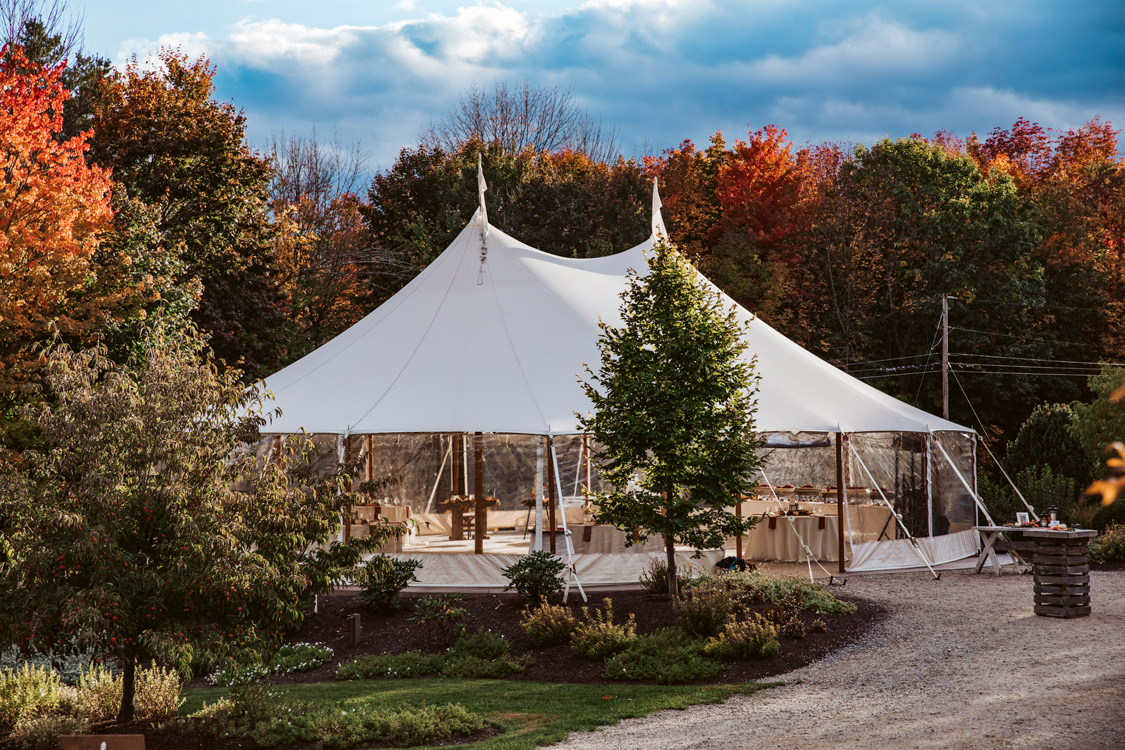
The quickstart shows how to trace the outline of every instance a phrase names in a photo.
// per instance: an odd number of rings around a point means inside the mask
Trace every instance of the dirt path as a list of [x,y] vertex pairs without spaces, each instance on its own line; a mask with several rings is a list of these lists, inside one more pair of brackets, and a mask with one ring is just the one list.
[[1006,572],[1000,577],[947,570],[936,583],[921,573],[850,577],[846,590],[888,605],[890,618],[866,640],[823,661],[778,677],[790,684],[716,705],[664,712],[592,733],[576,734],[554,748],[605,750],[616,748],[802,748],[965,748],[1046,748],[1055,749],[1125,748],[1125,571],[1091,574],[1092,616],[1067,620],[1035,616],[1032,611],[1032,578]]

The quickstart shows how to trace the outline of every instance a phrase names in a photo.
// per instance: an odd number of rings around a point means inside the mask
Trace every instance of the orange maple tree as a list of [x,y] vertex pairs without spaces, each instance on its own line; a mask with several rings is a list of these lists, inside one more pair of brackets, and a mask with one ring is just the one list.
[[46,69],[29,62],[19,50],[3,49],[0,65],[0,384],[11,384],[31,342],[43,337],[52,320],[64,334],[75,332],[97,317],[90,304],[77,303],[72,297],[90,283],[90,262],[101,234],[109,229],[112,217],[109,172],[86,163],[87,133],[61,141],[63,104],[69,96],[60,81],[63,65]]

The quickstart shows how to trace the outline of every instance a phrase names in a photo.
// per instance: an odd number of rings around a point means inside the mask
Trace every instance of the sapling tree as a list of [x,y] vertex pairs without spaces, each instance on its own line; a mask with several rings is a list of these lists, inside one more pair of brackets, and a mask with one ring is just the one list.
[[327,542],[338,526],[341,505],[349,501],[342,471],[323,478],[316,471],[311,439],[292,436],[263,457],[247,447],[260,440],[261,417],[256,389],[243,388],[235,371],[216,368],[198,335],[154,325],[147,333],[140,355],[123,366],[112,363],[102,346],[80,351],[58,344],[46,354],[44,403],[25,414],[42,431],[44,450],[0,455],[0,643],[14,642],[25,649],[50,650],[72,641],[118,661],[125,675],[119,721],[132,720],[136,664],[153,658],[184,669],[200,651],[219,659],[278,643],[284,631],[300,624],[303,605],[355,565],[363,553],[386,539],[389,530],[342,544]]
[[666,242],[659,241],[649,262],[649,273],[643,277],[631,270],[623,297],[620,328],[601,322],[601,369],[582,384],[596,411],[579,420],[595,441],[603,478],[612,489],[595,496],[598,520],[638,534],[639,541],[656,534],[664,535],[667,558],[668,593],[678,595],[675,554],[676,542],[701,550],[723,546],[727,536],[744,534],[754,523],[727,510],[748,488],[760,462],[753,419],[756,409],[753,365],[741,356],[746,347],[734,311],[725,307],[718,293],[705,286],[689,263]]

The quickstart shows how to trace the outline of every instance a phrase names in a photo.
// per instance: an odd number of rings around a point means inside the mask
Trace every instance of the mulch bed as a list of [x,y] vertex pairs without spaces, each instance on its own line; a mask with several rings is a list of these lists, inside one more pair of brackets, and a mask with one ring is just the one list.
[[[354,597],[333,596],[320,599],[318,613],[307,615],[303,628],[290,641],[323,643],[334,650],[333,662],[313,671],[292,674],[276,679],[280,683],[333,681],[338,666],[363,654],[398,653],[412,650],[437,651],[426,631],[410,621],[416,596],[404,595],[401,610],[388,616],[365,609]],[[466,595],[459,604],[476,616],[476,625],[508,637],[514,654],[530,653],[536,661],[524,671],[506,679],[560,682],[606,684],[602,675],[604,664],[577,657],[566,647],[536,648],[530,644],[519,623],[524,610],[520,601],[512,594]],[[803,611],[799,617],[808,627],[816,618],[826,621],[827,633],[809,633],[804,640],[784,640],[778,655],[764,661],[734,662],[709,682],[741,682],[772,677],[819,660],[835,650],[855,642],[885,613],[881,607],[861,599],[847,596],[845,587],[833,587],[833,593],[856,604],[859,611],[853,615],[821,615]],[[590,593],[588,606],[601,608],[603,599],[611,598],[616,619],[621,622],[630,612],[635,614],[638,632],[644,634],[678,623],[669,597],[635,589]],[[354,612],[361,614],[362,636],[359,645],[351,646],[346,617]],[[581,600],[573,595],[569,603],[576,616],[581,616]]]
[[[417,596],[406,594],[399,612],[388,615],[372,612],[350,596],[339,595],[321,598],[317,613],[308,612],[303,627],[288,642],[316,642],[331,646],[335,655],[331,663],[313,671],[288,675],[277,679],[278,684],[334,681],[336,667],[361,655],[416,650],[437,651],[424,629],[409,621]],[[860,598],[848,596],[844,587],[833,587],[833,593],[858,605],[855,615],[820,615],[804,611],[799,616],[806,626],[821,618],[827,625],[827,633],[809,633],[804,640],[784,640],[777,656],[763,661],[732,663],[708,683],[732,683],[767,679],[812,663],[856,641],[886,614],[883,608]],[[579,658],[565,647],[539,648],[532,647],[519,624],[524,608],[514,594],[466,595],[460,603],[476,617],[476,624],[508,637],[514,654],[530,653],[536,661],[523,672],[506,679],[578,683],[607,684],[602,675],[604,664]],[[635,613],[639,633],[646,633],[678,623],[669,597],[633,589],[591,593],[589,607],[601,607],[603,599],[611,598],[617,620]],[[251,750],[258,745],[249,739],[216,740],[205,736],[154,734],[146,721],[129,725],[103,724],[93,730],[108,734],[144,734],[147,750]],[[362,615],[362,637],[359,644],[351,647],[347,616],[354,613]],[[447,744],[454,745],[482,740],[500,731],[494,727],[470,737],[453,739]],[[581,601],[569,603],[576,616],[581,616]],[[305,750],[313,745],[290,745],[285,750]],[[191,684],[201,686],[208,684],[200,678]]]

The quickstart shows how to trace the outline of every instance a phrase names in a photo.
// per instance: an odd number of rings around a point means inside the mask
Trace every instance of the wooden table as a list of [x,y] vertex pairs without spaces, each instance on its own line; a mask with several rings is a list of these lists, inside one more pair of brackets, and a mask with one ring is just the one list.
[[1035,603],[1034,610],[1037,615],[1071,618],[1090,615],[1088,544],[1098,533],[1093,530],[1064,530],[1035,527],[974,526],[985,537],[984,546],[978,557],[975,572],[979,573],[986,560],[990,558],[998,575],[1000,568],[993,549],[1000,534],[1009,534],[1017,551],[1023,551],[1030,556],[1035,585]]

